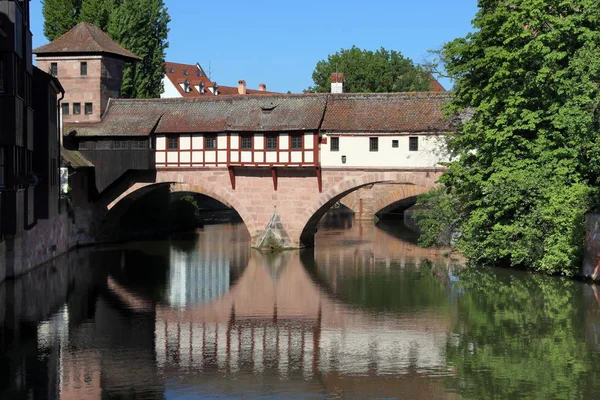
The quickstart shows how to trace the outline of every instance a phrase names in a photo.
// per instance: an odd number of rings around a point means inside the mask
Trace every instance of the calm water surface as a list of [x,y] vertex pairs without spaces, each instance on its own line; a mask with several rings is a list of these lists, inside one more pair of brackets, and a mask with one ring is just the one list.
[[243,225],[209,226],[188,237],[75,252],[18,280],[0,285],[0,398],[59,399],[142,398],[155,399],[238,398],[401,398],[405,399],[516,398],[598,398],[600,394],[600,291],[593,286],[544,276],[511,271],[462,269],[442,252],[422,249],[414,245],[414,235],[394,222],[389,224],[355,223],[350,219],[335,217],[324,222],[318,232],[316,249],[272,255],[250,250],[247,234]]

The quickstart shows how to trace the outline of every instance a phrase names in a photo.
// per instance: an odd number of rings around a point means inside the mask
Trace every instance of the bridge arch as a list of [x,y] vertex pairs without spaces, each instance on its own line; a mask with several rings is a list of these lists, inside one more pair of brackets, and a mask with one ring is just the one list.
[[[326,212],[337,202],[349,194],[357,190],[370,185],[385,183],[394,184],[400,184],[411,189],[404,189],[405,194],[412,194],[412,196],[426,192],[437,185],[436,181],[439,176],[437,173],[407,172],[367,172],[359,176],[347,178],[334,185],[329,189],[323,192],[316,203],[305,211],[302,217],[303,228],[300,234],[300,243],[308,248],[314,246],[314,236],[317,230],[317,224]],[[391,194],[390,199],[386,198],[381,201],[382,208],[386,207],[390,205],[389,200],[394,198]],[[398,202],[397,196],[392,202]],[[399,191],[396,195],[402,195]]]
[[170,181],[161,181],[153,183],[138,182],[132,185],[113,201],[106,206],[106,212],[100,225],[99,234],[103,239],[108,240],[114,238],[115,231],[120,220],[131,208],[137,200],[150,193],[161,188],[168,188],[170,193],[187,192],[201,194],[211,198],[235,210],[243,221],[248,232],[251,236],[256,235],[257,229],[255,222],[249,214],[244,204],[240,202],[237,198],[222,188],[209,186],[207,183],[197,181],[193,183],[178,182]]

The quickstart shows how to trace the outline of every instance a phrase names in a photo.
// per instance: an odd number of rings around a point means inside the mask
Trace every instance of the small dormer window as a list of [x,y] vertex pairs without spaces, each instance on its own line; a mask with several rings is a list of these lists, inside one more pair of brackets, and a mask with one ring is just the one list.
[[199,87],[199,92],[203,94],[205,93],[205,86],[204,82],[200,82]]
[[184,83],[184,91],[185,93],[189,93],[191,92],[191,88],[189,80],[186,79]]
[[183,74],[187,76],[188,74],[189,76],[189,71],[186,69],[184,69],[183,72]]
[[170,67],[169,69],[169,73],[174,73],[175,71],[173,67]]

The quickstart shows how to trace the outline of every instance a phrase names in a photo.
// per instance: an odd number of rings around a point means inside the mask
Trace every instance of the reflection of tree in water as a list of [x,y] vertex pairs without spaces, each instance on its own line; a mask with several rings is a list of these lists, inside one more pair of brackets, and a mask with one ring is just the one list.
[[597,374],[600,367],[600,359],[597,352],[590,352],[586,346],[585,329],[585,317],[582,291],[584,286],[576,282],[537,275],[520,275],[494,270],[467,270],[459,274],[458,288],[461,293],[457,299],[459,318],[456,328],[457,340],[450,342],[447,347],[448,362],[456,373],[456,378],[449,380],[451,386],[465,397],[477,399],[486,398],[595,398],[600,388],[600,381]]

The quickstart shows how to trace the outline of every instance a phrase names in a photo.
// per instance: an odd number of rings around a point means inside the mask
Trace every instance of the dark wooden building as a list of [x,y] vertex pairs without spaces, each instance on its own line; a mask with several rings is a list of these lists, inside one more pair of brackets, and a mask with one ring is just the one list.
[[[27,229],[31,229],[36,224],[36,186],[41,183],[45,188],[40,187],[39,205],[49,203],[48,211],[40,210],[39,217],[48,217],[53,215],[50,208],[57,209],[58,193],[52,185],[58,167],[58,134],[57,93],[62,90],[58,81],[39,70],[34,72],[32,61],[32,35],[29,29],[29,0],[0,0],[0,235],[18,235]],[[56,171],[50,171],[53,161],[56,166]],[[39,114],[34,113],[37,106]],[[34,102],[34,91],[37,97]]]
[[34,117],[34,141],[33,178],[35,201],[34,210],[35,220],[52,218],[58,215],[59,211],[60,183],[59,175],[60,159],[60,132],[58,108],[59,101],[58,94],[65,92],[58,80],[34,66],[33,83],[33,104],[35,112]]
[[31,90],[33,71],[31,52],[32,35],[29,29],[29,1],[0,0],[0,88],[0,180],[1,202],[0,233],[5,234],[17,234],[34,224],[33,200],[33,188],[28,184],[32,173],[33,147],[33,112]]

